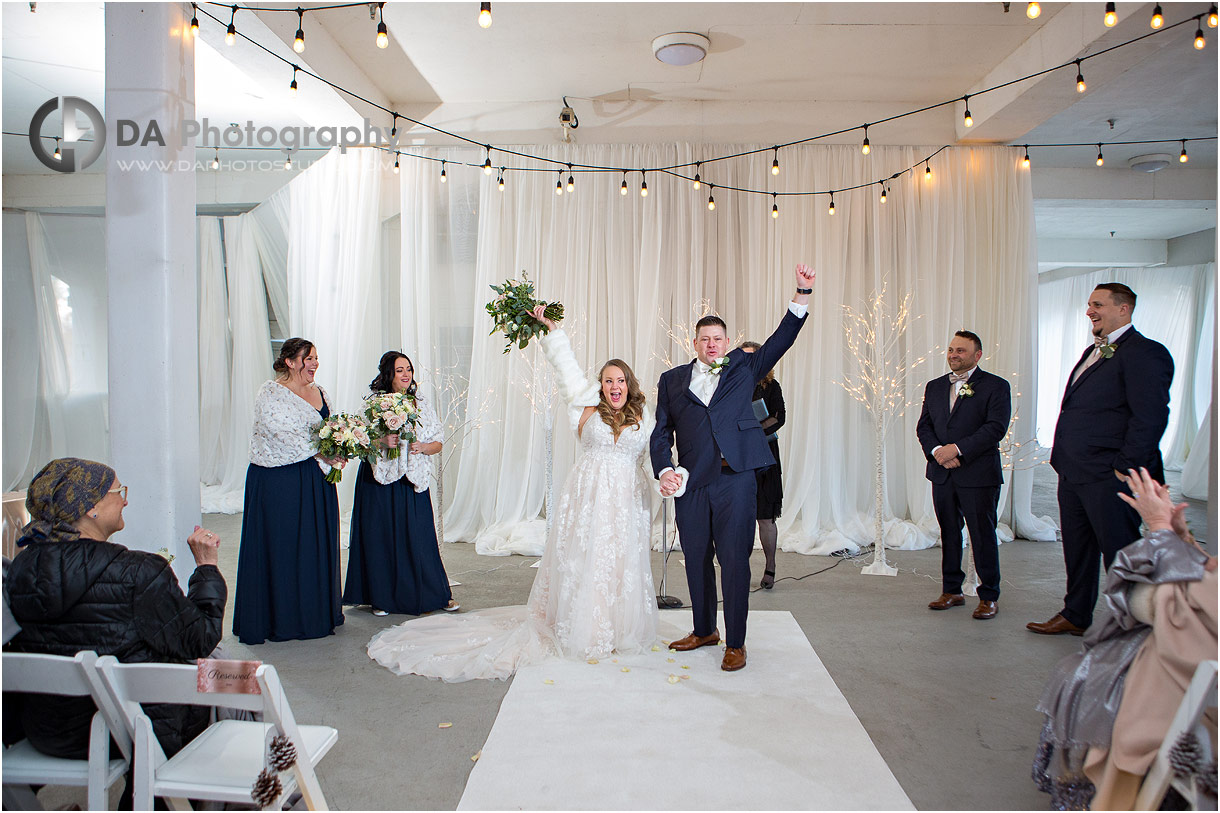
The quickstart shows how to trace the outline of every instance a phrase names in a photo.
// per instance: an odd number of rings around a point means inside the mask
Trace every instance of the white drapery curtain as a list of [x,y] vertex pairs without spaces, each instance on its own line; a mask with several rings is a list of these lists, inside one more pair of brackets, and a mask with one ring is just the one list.
[[[651,401],[660,371],[691,358],[691,348],[673,343],[668,334],[694,323],[694,304],[704,299],[729,322],[731,335],[762,340],[775,328],[793,291],[792,268],[798,261],[813,264],[819,273],[807,328],[777,370],[788,402],[788,424],[779,436],[786,483],[780,542],[788,550],[819,554],[866,544],[872,540],[872,434],[867,413],[835,384],[846,370],[841,303],[857,309],[883,285],[892,304],[908,293],[912,312],[920,315],[902,347],[906,365],[931,352],[930,362],[908,372],[905,386],[913,405],[893,427],[886,446],[889,544],[907,549],[933,545],[936,529],[922,455],[914,435],[923,385],[943,370],[943,349],[954,330],[966,327],[983,335],[986,368],[1013,380],[1016,441],[1032,440],[1036,382],[1030,381],[1034,358],[1033,307],[1035,267],[1030,180],[1011,149],[963,149],[944,152],[933,160],[934,179],[922,181],[922,169],[893,183],[884,205],[874,188],[836,195],[836,215],[827,214],[827,197],[780,199],[781,216],[770,218],[771,199],[721,193],[715,213],[706,210],[707,187],[696,194],[684,180],[650,177],[651,196],[638,196],[639,174],[630,177],[631,194],[620,197],[618,174],[578,175],[576,192],[556,197],[551,173],[509,173],[506,191],[478,173],[477,256],[472,275],[445,290],[412,246],[408,224],[428,222],[437,206],[437,177],[436,164],[410,161],[403,166],[403,320],[421,325],[413,341],[437,345],[448,327],[472,326],[467,414],[482,408],[487,425],[470,435],[461,451],[445,518],[447,538],[474,541],[494,536],[497,551],[541,511],[545,495],[544,410],[555,406],[532,386],[542,362],[535,349],[502,355],[503,339],[486,335],[488,285],[527,271],[544,299],[561,299],[567,308],[565,327],[578,343],[577,355],[590,372],[615,355],[632,365]],[[776,190],[851,187],[907,168],[931,150],[882,147],[865,158],[853,147],[811,146],[787,150]],[[610,145],[549,150],[554,159],[603,165],[648,166],[696,160],[721,148],[686,145]],[[1053,539],[1053,525],[1029,515],[1030,472],[1015,471],[1002,508],[1022,536]],[[752,186],[769,176],[770,152],[705,171],[718,184]],[[557,433],[555,481],[561,484],[575,446],[561,421]],[[408,300],[406,292],[430,285],[431,297]]]
[[[1170,393],[1170,417],[1160,445],[1167,469],[1180,469],[1193,452],[1208,455],[1208,433],[1204,433],[1202,446],[1194,442],[1211,399],[1211,371],[1214,349],[1215,263],[1199,265],[1155,268],[1105,268],[1039,284],[1038,324],[1041,346],[1039,355],[1038,440],[1044,446],[1051,446],[1065,382],[1086,347],[1092,342],[1090,325],[1084,313],[1090,293],[1102,282],[1121,282],[1132,288],[1138,297],[1132,324],[1143,334],[1164,344],[1173,358],[1175,367]],[[1195,462],[1206,468],[1206,459]]]
[[68,455],[106,461],[109,456],[106,392],[107,354],[106,288],[103,220],[97,216],[4,213],[4,383],[3,472],[5,490],[24,488],[41,467],[52,458]]

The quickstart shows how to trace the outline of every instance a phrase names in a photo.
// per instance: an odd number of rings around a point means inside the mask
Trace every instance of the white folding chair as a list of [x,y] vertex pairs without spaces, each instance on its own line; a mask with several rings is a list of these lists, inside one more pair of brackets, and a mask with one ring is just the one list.
[[[297,725],[273,665],[260,665],[255,674],[261,694],[200,693],[197,688],[197,666],[173,664],[122,664],[112,657],[102,657],[97,665],[105,688],[115,702],[135,744],[134,773],[134,809],[151,810],[154,797],[164,797],[172,810],[190,810],[189,799],[251,804],[251,790],[264,764],[264,750],[271,732],[289,737],[297,752],[297,761],[291,773],[284,776],[282,796],[265,809],[277,809],[298,788],[309,810],[328,810],[314,768],[337,741],[337,729],[327,726]],[[171,758],[166,758],[141,707],[141,703],[168,703],[223,707],[263,713],[263,722],[226,719],[214,723]]]
[[[7,652],[3,653],[3,691],[83,697],[91,697],[99,709],[92,719],[87,760],[62,759],[43,754],[35,749],[27,739],[3,750],[2,760],[4,806],[8,809],[42,809],[30,785],[86,786],[88,807],[92,810],[108,810],[108,789],[126,773],[132,751],[132,742],[117,714],[117,709],[102,686],[96,667],[98,656],[93,651],[81,651],[75,657]],[[110,759],[110,744],[112,735],[124,757]]]
[[1200,662],[1185,693],[1160,749],[1141,786],[1134,806],[1136,810],[1157,810],[1171,784],[1194,809],[1215,809],[1215,798],[1204,798],[1193,782],[1177,778],[1169,761],[1169,753],[1182,735],[1189,732],[1194,734],[1202,751],[1202,762],[1206,763],[1212,758],[1210,738],[1202,722],[1204,711],[1217,706],[1217,660]]

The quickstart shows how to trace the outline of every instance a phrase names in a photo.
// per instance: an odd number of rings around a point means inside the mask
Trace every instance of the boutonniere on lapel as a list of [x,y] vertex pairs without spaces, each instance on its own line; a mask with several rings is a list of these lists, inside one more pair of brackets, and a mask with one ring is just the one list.
[[709,365],[709,373],[717,376],[729,366],[730,360],[727,356],[712,360]]
[[1112,357],[1117,349],[1117,344],[1113,343],[1098,346],[1098,349],[1103,359],[1108,359]]
[[968,380],[962,383],[957,393],[957,399],[973,397],[974,392]]

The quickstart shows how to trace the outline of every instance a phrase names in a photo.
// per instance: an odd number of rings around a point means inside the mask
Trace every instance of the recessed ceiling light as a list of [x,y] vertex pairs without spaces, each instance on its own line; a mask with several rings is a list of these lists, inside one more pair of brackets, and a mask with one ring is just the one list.
[[1128,167],[1137,171],[1152,173],[1161,170],[1169,166],[1173,160],[1173,156],[1166,154],[1147,154],[1133,157],[1128,160]]
[[697,33],[683,32],[666,34],[655,38],[652,42],[652,46],[655,57],[660,61],[667,64],[678,66],[686,66],[702,61],[705,57],[710,48],[710,40],[706,37]]

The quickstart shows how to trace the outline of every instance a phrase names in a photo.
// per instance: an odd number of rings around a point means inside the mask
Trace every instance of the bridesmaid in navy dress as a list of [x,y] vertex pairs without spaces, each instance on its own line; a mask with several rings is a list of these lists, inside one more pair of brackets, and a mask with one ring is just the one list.
[[[374,615],[382,616],[392,613],[418,615],[440,609],[457,611],[439,551],[429,490],[433,469],[429,456],[441,452],[443,432],[431,403],[417,391],[411,360],[401,352],[389,351],[382,356],[377,377],[369,384],[372,393],[405,392],[414,401],[420,420],[414,431],[417,438],[394,459],[381,453],[374,463],[360,462],[351,520],[349,557],[343,603],[354,605],[369,604]],[[398,447],[399,437],[391,434],[384,439],[387,447]]]
[[293,337],[285,342],[274,367],[278,377],[263,384],[255,401],[249,467],[247,471],[233,623],[233,632],[244,644],[325,637],[344,621],[340,603],[339,514],[336,488],[324,478],[332,466],[342,467],[346,461],[317,458],[311,431],[331,413],[324,390],[313,382],[319,359],[311,341]]

